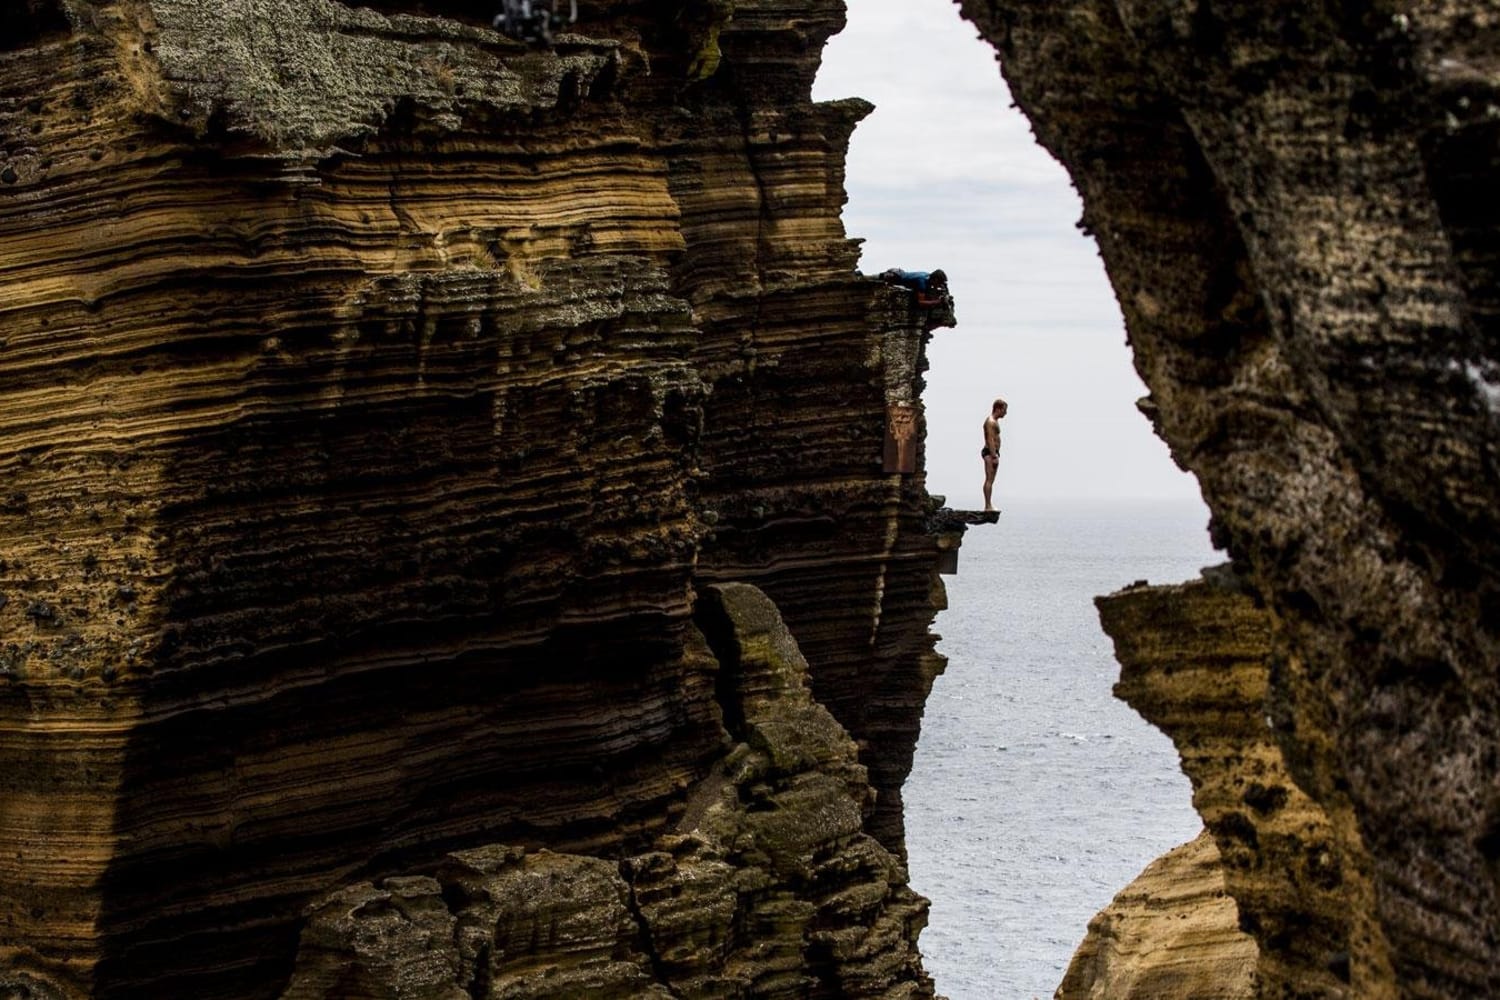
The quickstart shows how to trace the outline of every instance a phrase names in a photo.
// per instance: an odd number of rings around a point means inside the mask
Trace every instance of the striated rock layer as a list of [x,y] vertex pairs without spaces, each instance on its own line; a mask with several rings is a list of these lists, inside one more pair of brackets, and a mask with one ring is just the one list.
[[709,588],[699,608],[704,662],[721,664],[719,683],[733,748],[692,793],[690,809],[672,833],[658,839],[652,851],[618,861],[494,846],[452,853],[428,876],[392,876],[343,888],[313,907],[285,1000],[336,1000],[347,996],[465,998],[472,996],[569,998],[896,997],[929,996],[911,942],[925,921],[927,903],[906,887],[902,863],[861,830],[872,793],[850,737],[806,689],[806,663],[772,602],[754,586],[735,584]]
[[1500,348],[1497,222],[1489,193],[1500,166],[1500,74],[1493,3],[1264,4],[1223,0],[961,0],[962,10],[997,47],[1013,92],[1041,139],[1071,171],[1124,313],[1138,369],[1152,392],[1147,407],[1178,462],[1196,475],[1214,515],[1214,531],[1270,611],[1275,652],[1266,703],[1295,781],[1329,816],[1346,857],[1368,851],[1372,891],[1354,902],[1388,950],[1388,967],[1371,950],[1365,997],[1467,998],[1500,994],[1500,514]]
[[[843,22],[835,0],[724,3],[591,3],[553,50],[534,49],[490,31],[488,4],[305,0],[0,0],[0,475],[0,984],[36,995],[270,997],[287,988],[300,944],[299,985],[360,996],[366,985],[316,986],[322,944],[356,910],[398,935],[463,933],[411,977],[482,968],[465,929],[494,915],[466,896],[496,885],[578,887],[577,912],[637,950],[601,976],[628,983],[692,943],[637,941],[649,907],[634,875],[670,887],[678,865],[716,873],[742,844],[679,855],[705,782],[729,768],[737,722],[692,618],[700,587],[752,581],[780,606],[810,665],[810,690],[857,742],[862,777],[793,866],[805,885],[739,884],[708,901],[717,961],[685,974],[763,981],[723,965],[755,961],[854,995],[928,995],[914,948],[921,906],[902,893],[900,796],[927,690],[942,664],[927,628],[942,599],[923,477],[883,471],[887,409],[905,405],[921,442],[920,376],[927,323],[904,292],[858,276],[840,221],[843,149],[866,104],[809,102],[820,46]],[[874,940],[840,922],[871,913],[900,896]],[[793,951],[745,957],[763,924]],[[779,785],[743,791],[777,813]]]
[[1156,860],[1089,923],[1088,935],[1075,953],[1054,1000],[1253,1000],[1260,995],[1255,971],[1258,952],[1255,941],[1239,929],[1236,901],[1227,894],[1219,852],[1211,835],[1207,831]]
[[[1349,816],[1330,816],[1295,783],[1264,711],[1273,654],[1269,616],[1220,569],[1204,580],[1178,586],[1132,587],[1098,601],[1101,619],[1123,669],[1115,693],[1173,739],[1194,790],[1194,803],[1217,847],[1220,878],[1237,903],[1238,923],[1257,944],[1257,998],[1344,1000],[1379,995],[1390,975],[1386,942],[1368,916],[1371,891],[1368,855]],[[1121,993],[1141,1000],[1152,994]]]

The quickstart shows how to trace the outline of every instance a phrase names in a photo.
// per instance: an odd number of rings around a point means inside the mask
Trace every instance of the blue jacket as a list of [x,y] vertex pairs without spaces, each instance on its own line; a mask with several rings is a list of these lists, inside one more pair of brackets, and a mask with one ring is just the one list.
[[898,268],[892,268],[882,273],[882,278],[922,292],[927,291],[931,272],[924,271],[909,271]]

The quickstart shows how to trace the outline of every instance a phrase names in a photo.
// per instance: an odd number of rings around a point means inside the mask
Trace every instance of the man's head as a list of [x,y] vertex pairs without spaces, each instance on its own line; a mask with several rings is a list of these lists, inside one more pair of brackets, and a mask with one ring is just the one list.
[[998,419],[1003,418],[1006,414],[1008,410],[1008,405],[1003,399],[997,398],[992,405],[992,416]]

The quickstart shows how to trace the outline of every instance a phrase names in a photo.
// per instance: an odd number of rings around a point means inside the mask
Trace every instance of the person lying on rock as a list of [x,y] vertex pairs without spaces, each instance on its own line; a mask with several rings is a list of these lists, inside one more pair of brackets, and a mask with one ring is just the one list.
[[930,272],[922,271],[909,271],[898,268],[891,268],[881,273],[880,278],[886,282],[903,286],[916,292],[919,305],[929,306],[938,304],[948,296],[947,278],[943,270],[937,269]]

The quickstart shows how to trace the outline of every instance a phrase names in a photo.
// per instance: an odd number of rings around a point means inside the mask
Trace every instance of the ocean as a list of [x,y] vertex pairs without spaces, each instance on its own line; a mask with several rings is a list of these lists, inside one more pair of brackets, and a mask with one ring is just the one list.
[[932,900],[931,920],[920,944],[939,993],[953,1000],[1048,1000],[1059,982],[1090,918],[1155,858],[1202,829],[1171,742],[1110,693],[1119,671],[1091,600],[1144,578],[1155,584],[1183,582],[1224,558],[1208,545],[1206,509],[1197,503],[1007,503],[998,525],[971,528],[963,540],[957,577],[946,577],[949,606],[934,625],[949,663],[927,703],[921,736],[905,794],[911,885]]

